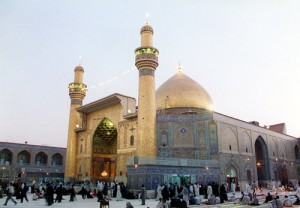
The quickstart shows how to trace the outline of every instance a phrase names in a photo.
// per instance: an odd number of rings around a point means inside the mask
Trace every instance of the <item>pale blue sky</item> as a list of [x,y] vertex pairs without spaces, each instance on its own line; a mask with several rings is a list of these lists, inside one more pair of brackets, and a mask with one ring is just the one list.
[[288,135],[300,137],[300,1],[296,0],[256,0],[243,1],[209,0],[204,1],[196,0],[169,1],[153,0],[149,1],[75,0],[0,0],[0,81],[2,85],[0,108],[0,141],[5,141],[56,146],[66,147],[67,139],[70,99],[68,93],[68,84],[73,81],[74,68],[78,63],[78,57],[83,56],[82,65],[85,70],[84,81],[89,87],[84,103],[91,102],[116,92],[137,98],[138,72],[134,67],[134,49],[140,46],[140,29],[145,21],[145,14],[149,12],[149,23],[154,29],[154,46],[160,50],[159,67],[156,73],[156,88],[174,74],[179,60],[183,67],[183,72],[197,81],[208,91],[214,102],[216,111],[246,121],[257,120],[262,125],[267,125],[286,122]]

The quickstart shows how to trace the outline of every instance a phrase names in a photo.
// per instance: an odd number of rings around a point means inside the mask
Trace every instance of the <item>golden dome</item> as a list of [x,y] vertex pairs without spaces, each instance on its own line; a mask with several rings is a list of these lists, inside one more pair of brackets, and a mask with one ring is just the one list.
[[171,108],[188,107],[195,108],[199,108],[208,110],[212,110],[213,102],[211,98],[207,92],[202,86],[192,79],[184,74],[179,70],[175,75],[170,78],[164,83],[156,90],[156,102],[157,110]]

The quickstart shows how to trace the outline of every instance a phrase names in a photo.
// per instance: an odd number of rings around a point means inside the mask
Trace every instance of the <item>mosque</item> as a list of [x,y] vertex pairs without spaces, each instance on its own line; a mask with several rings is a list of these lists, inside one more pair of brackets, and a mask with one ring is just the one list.
[[179,65],[177,73],[155,90],[155,74],[158,64],[158,49],[153,47],[153,28],[147,23],[140,29],[141,39],[141,46],[135,50],[135,64],[139,72],[138,105],[135,98],[116,93],[87,104],[83,105],[83,100],[86,94],[87,85],[83,83],[84,70],[82,66],[75,67],[74,82],[69,84],[69,94],[71,99],[65,177],[65,181],[89,180],[94,181],[111,181],[115,180],[125,182],[130,189],[139,189],[143,183],[148,190],[155,189],[160,182],[181,184],[179,183],[196,182],[206,184],[213,181],[217,183],[226,182],[230,183],[234,182],[240,186],[253,182],[265,185],[271,180],[284,182],[291,181],[295,182],[299,180],[300,168],[299,139],[286,134],[285,123],[261,127],[257,121],[248,122],[213,111],[213,102],[207,91],[197,82],[183,73]]

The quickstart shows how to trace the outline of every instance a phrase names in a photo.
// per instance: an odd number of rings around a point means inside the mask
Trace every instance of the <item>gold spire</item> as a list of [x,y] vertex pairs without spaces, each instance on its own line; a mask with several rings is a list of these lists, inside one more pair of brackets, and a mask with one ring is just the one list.
[[181,73],[182,69],[182,65],[181,67],[180,60],[179,63],[177,67],[178,72]]

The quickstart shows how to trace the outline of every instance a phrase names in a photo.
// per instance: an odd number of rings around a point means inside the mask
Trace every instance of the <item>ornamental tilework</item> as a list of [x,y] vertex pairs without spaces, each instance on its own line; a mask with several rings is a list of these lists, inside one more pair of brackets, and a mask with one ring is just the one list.
[[173,168],[165,168],[154,166],[152,167],[147,167],[129,168],[128,171],[128,175],[150,174],[169,174],[188,175],[220,175],[220,170],[218,169],[213,169],[197,168],[187,167],[183,168],[179,167]]
[[158,115],[157,117],[157,121],[160,122],[193,122],[208,120],[210,120],[212,119],[212,115],[210,114],[207,114],[203,115],[192,115],[194,116],[186,115]]

